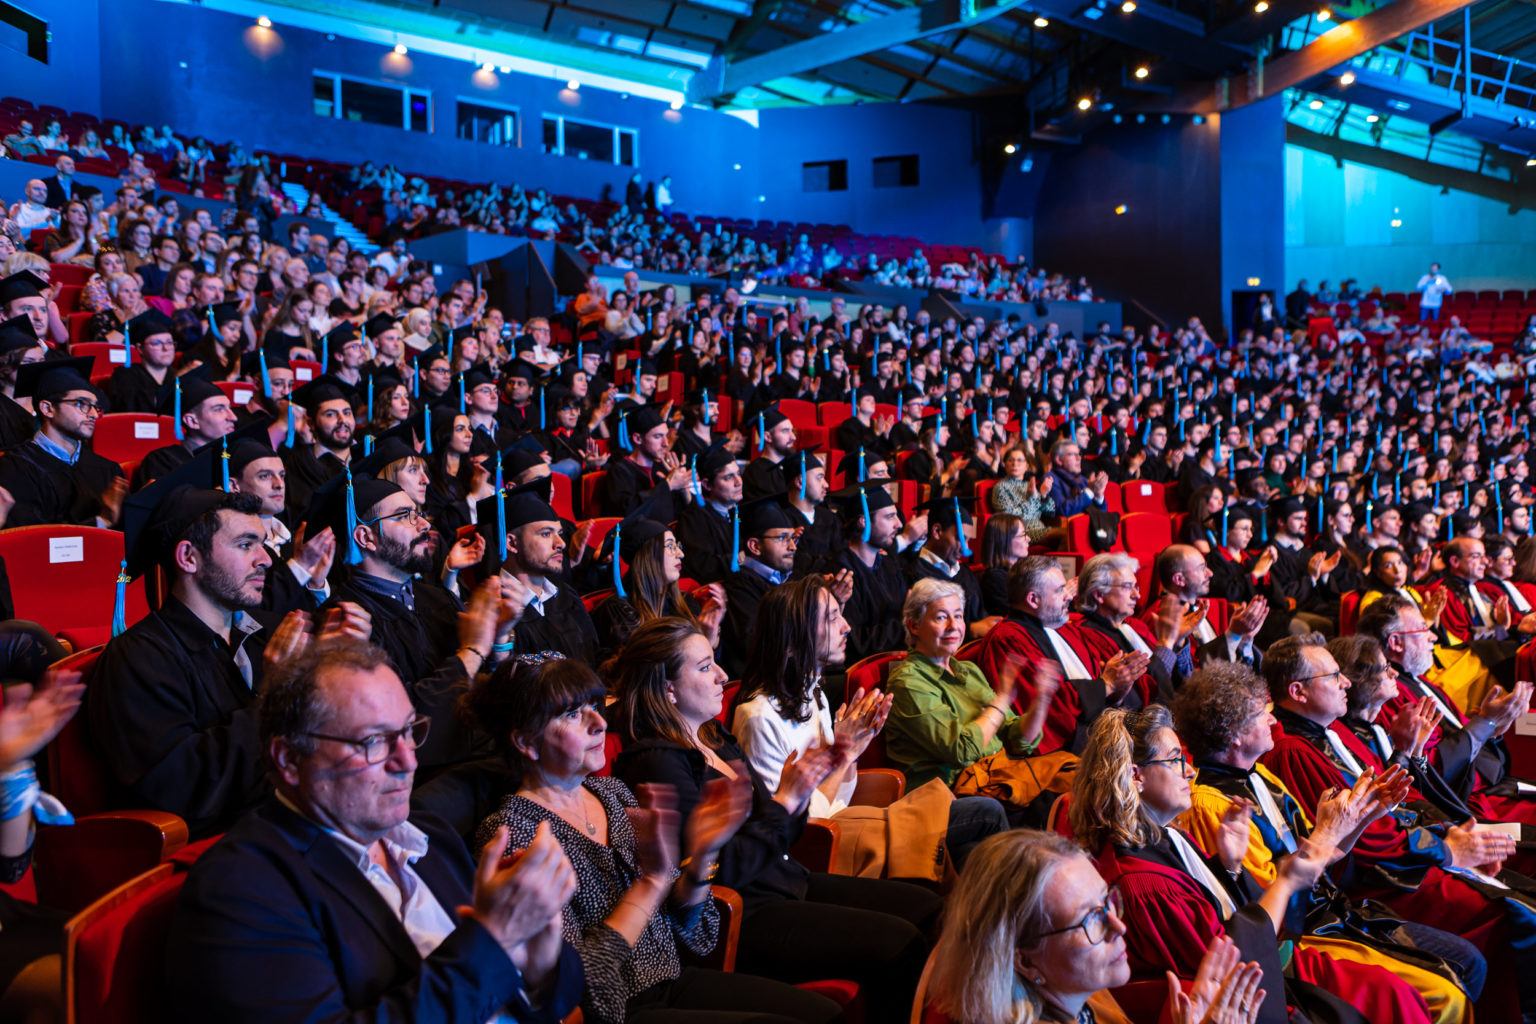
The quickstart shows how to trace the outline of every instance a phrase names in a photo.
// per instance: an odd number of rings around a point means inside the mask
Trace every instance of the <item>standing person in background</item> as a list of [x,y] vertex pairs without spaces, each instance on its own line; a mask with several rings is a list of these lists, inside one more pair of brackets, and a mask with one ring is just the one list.
[[1428,271],[1419,278],[1414,290],[1421,294],[1420,309],[1420,320],[1438,320],[1444,297],[1453,291],[1451,284],[1442,273],[1439,262],[1430,263]]

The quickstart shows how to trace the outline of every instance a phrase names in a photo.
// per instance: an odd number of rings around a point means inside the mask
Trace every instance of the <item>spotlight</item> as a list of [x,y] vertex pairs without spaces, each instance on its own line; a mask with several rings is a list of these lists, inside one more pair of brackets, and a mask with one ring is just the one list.
[[1357,78],[1353,71],[1347,71],[1339,76],[1339,85],[1346,86],[1353,84]]
[[273,23],[269,17],[264,15],[257,18],[257,25],[264,29],[270,29]]
[[1118,216],[1125,215],[1128,211],[1128,205],[1121,203],[1114,207],[1114,213]]
[[1390,227],[1394,228],[1401,228],[1403,221],[1399,218],[1395,217],[1390,220]]
[[1078,100],[1077,106],[1079,110],[1084,111],[1091,109],[1093,102],[1091,98],[1087,97],[1084,97]]
[[1328,22],[1332,17],[1332,11],[1328,8],[1325,7],[1318,10],[1315,18],[1320,22]]
[[575,79],[569,79],[566,84],[566,88],[571,91],[578,91],[580,87],[579,81]]
[[502,65],[504,66],[500,66],[499,70],[501,74],[511,74],[511,67],[507,65]]
[[1315,111],[1323,108],[1324,104],[1321,99],[1313,99],[1308,105],[1310,109]]
[[1246,279],[1247,287],[1258,287],[1261,282],[1260,278],[1251,276]]
[[393,52],[397,55],[403,56],[408,53],[408,49],[404,43],[396,43],[393,48]]
[[742,169],[742,165],[739,163],[733,163],[733,171],[738,171],[738,172]]
[[1012,143],[1007,143],[1004,147],[1005,154],[1011,155],[1015,153],[1017,149],[1016,145]]
[[680,99],[673,99],[669,104],[669,108],[674,111],[681,111],[684,102]]
[[1121,6],[1122,12],[1128,14],[1132,13],[1136,10],[1137,6],[1134,0],[1124,0]]
[[1529,167],[1536,167],[1536,156],[1532,156],[1526,160],[1525,166]]
[[1366,123],[1373,124],[1379,122],[1380,118],[1378,114],[1372,113],[1367,115],[1365,119]]
[[1253,9],[1256,14],[1264,14],[1269,8],[1269,3],[1265,0],[1258,0]]
[[486,62],[481,65],[480,70],[487,73],[493,73],[495,70],[495,65],[491,62]]
[[1144,65],[1137,67],[1134,72],[1134,76],[1138,79],[1145,79],[1149,76],[1150,72],[1149,68]]
[[1050,21],[1046,18],[1042,16],[1036,16],[1033,23],[1036,28],[1044,29],[1050,25]]

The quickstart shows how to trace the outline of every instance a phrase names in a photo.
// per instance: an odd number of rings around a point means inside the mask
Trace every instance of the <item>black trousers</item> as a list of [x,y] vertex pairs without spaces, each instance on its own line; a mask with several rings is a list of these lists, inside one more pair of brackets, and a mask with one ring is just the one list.
[[738,952],[737,970],[790,982],[837,978],[853,980],[860,986],[868,1024],[903,1024],[908,1020],[917,982],[931,946],[929,936],[936,933],[942,904],[939,895],[918,886],[890,880],[811,874],[806,899],[756,903],[747,908]]
[[829,1024],[840,1019],[841,1009],[835,1002],[817,994],[800,990],[784,983],[741,973],[730,974],[708,969],[685,967],[678,978],[652,987],[630,999],[625,1024],[795,1024]]

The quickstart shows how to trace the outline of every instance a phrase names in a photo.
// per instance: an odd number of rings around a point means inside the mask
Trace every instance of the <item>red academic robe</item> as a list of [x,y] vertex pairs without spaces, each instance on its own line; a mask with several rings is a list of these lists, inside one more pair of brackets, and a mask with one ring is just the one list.
[[[1127,950],[1133,980],[1162,978],[1168,969],[1183,979],[1192,979],[1206,950],[1215,939],[1235,928],[1233,936],[1246,956],[1258,942],[1276,942],[1267,916],[1238,913],[1225,923],[1198,883],[1186,873],[1149,859],[1120,854],[1108,843],[1094,860],[1106,883],[1118,886],[1124,903]],[[1322,952],[1298,945],[1293,948],[1294,978],[1330,992],[1357,1008],[1367,1021],[1430,1021],[1429,1012],[1419,993],[1383,967],[1335,959]],[[1285,999],[1285,993],[1270,993],[1265,999]]]
[[[1211,625],[1214,637],[1221,637],[1225,632],[1231,617],[1231,605],[1226,599],[1218,597],[1202,598],[1207,604],[1205,620]],[[1157,602],[1152,602],[1140,617],[1150,630],[1156,621],[1157,613]],[[1193,633],[1189,641],[1197,651],[1203,641],[1197,641]]]
[[[1460,587],[1448,586],[1442,581],[1427,590],[1444,590],[1447,595],[1446,605],[1439,618],[1439,624],[1454,642],[1465,643],[1474,638],[1476,616],[1462,596]],[[1490,598],[1485,591],[1483,595],[1487,600],[1491,611],[1496,595]]]
[[[996,680],[1007,665],[1019,670],[1014,707],[1019,714],[1024,714],[1035,698],[1034,667],[1044,660],[1057,661],[1053,650],[1042,648],[1043,628],[1034,617],[1012,610],[982,641],[973,659],[990,681]],[[1092,680],[1072,681],[1064,679],[1053,696],[1040,741],[1039,753],[1047,753],[1063,749],[1079,750],[1087,727],[1104,707],[1104,686]],[[1061,637],[1089,670],[1093,672],[1095,664],[1093,653],[1079,626],[1070,622],[1059,630]]]
[[[1088,666],[1097,674],[1102,673],[1105,664],[1110,658],[1123,651],[1122,640],[1108,635],[1085,622],[1080,625],[1080,632],[1094,659]],[[1159,685],[1149,670],[1131,688],[1137,694],[1143,707],[1152,702]],[[1156,650],[1159,644],[1149,624],[1133,615],[1127,618],[1126,623],[1141,639],[1149,649]]]

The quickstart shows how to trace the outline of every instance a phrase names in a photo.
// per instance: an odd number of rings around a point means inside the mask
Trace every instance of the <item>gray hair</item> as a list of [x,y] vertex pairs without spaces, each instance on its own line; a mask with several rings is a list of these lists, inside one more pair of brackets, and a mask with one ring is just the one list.
[[281,663],[268,673],[256,704],[258,732],[264,750],[270,758],[271,740],[281,737],[303,753],[311,753],[314,747],[310,734],[322,728],[333,712],[320,693],[320,680],[323,674],[339,671],[366,672],[389,666],[388,656],[382,649],[370,643],[347,639],[317,645]]
[[1136,573],[1139,567],[1139,560],[1127,554],[1110,552],[1096,555],[1088,560],[1078,577],[1078,602],[1080,610],[1087,612],[1097,611],[1102,599],[1102,594],[1112,586],[1114,574],[1122,572]]
[[1033,593],[1038,593],[1043,587],[1047,574],[1052,571],[1061,572],[1060,567],[1053,557],[1042,556],[1029,556],[1015,562],[1009,571],[1007,584],[1009,604],[1016,607],[1022,606],[1027,595]]
[[1053,461],[1061,457],[1067,448],[1072,448],[1082,450],[1080,444],[1073,439],[1064,437],[1058,440],[1051,448],[1050,455]]
[[914,583],[907,593],[902,610],[903,625],[908,626],[922,619],[931,605],[946,598],[958,598],[964,601],[964,592],[960,585],[952,581],[929,578],[923,578]]

